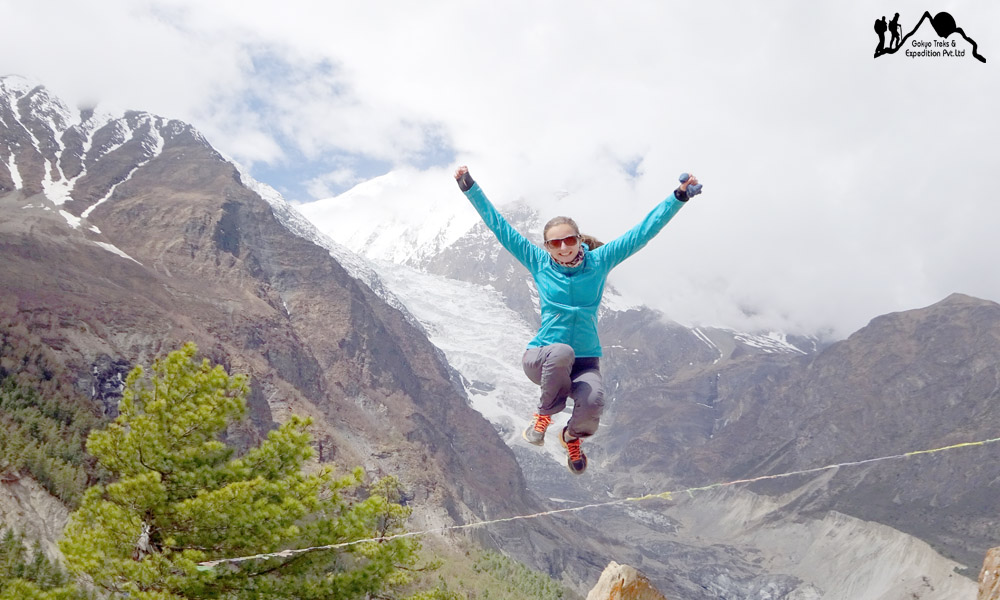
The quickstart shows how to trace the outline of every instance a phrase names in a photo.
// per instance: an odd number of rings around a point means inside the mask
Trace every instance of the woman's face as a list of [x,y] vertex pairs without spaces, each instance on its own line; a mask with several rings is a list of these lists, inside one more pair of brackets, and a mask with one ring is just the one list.
[[[545,248],[556,261],[563,262],[569,262],[575,257],[579,250],[580,243],[578,234],[572,226],[568,224],[559,224],[549,228],[545,235]],[[552,243],[556,240],[561,240],[561,243]]]

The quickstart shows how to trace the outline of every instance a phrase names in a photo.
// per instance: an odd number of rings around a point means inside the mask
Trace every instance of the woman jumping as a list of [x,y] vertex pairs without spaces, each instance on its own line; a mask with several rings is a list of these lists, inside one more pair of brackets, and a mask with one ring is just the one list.
[[598,311],[609,272],[651,240],[688,200],[687,187],[699,184],[694,176],[688,177],[674,193],[655,207],[643,221],[620,237],[606,244],[581,234],[575,222],[567,217],[555,217],[546,224],[543,231],[545,249],[537,247],[514,229],[497,211],[470,175],[467,167],[462,166],[454,173],[460,188],[505,249],[511,253],[532,275],[539,295],[541,326],[536,336],[529,342],[522,360],[523,369],[530,380],[541,387],[540,401],[532,422],[522,435],[527,442],[541,447],[551,416],[565,410],[568,397],[574,400],[571,418],[560,434],[560,441],[568,453],[567,466],[572,473],[581,474],[587,469],[587,458],[581,448],[581,439],[593,435],[598,427],[604,404],[604,393],[599,361],[602,351],[597,331]]

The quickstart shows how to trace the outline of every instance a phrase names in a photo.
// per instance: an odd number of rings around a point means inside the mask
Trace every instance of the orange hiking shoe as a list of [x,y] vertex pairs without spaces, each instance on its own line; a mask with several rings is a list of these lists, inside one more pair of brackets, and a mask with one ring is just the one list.
[[550,415],[542,415],[535,413],[532,422],[521,434],[527,442],[534,445],[541,446],[544,444],[544,437],[546,429],[550,425],[552,420]]
[[564,428],[561,433],[560,437],[560,441],[568,453],[567,465],[570,471],[575,474],[581,474],[586,470],[588,462],[586,457],[581,448],[581,440],[577,438],[567,442],[566,437],[568,428]]

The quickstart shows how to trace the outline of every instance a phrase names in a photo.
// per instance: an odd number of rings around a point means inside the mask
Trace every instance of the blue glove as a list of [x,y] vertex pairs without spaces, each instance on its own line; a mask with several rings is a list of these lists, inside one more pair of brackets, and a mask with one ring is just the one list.
[[[701,193],[703,185],[699,183],[700,184],[689,185],[686,189],[686,194],[689,199]],[[690,178],[689,174],[685,172],[680,175],[679,180],[682,184]]]

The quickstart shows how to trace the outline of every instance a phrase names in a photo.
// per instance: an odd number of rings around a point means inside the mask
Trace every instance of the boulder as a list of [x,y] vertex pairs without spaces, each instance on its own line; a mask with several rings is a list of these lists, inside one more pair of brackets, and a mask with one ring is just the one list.
[[978,600],[1000,600],[1000,547],[996,547],[988,550],[984,563],[982,571],[979,578],[979,591]]
[[612,560],[605,569],[596,585],[589,593],[586,600],[668,600],[653,585],[647,577],[636,569],[627,565],[620,565]]

